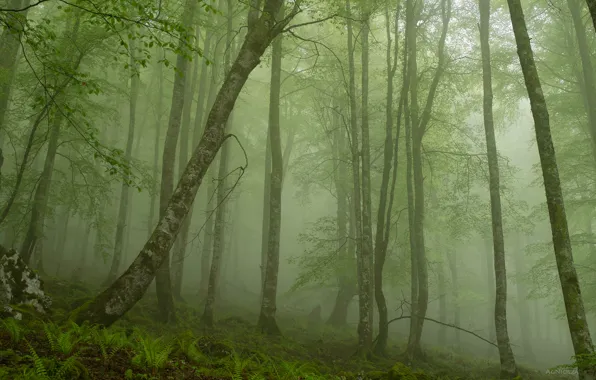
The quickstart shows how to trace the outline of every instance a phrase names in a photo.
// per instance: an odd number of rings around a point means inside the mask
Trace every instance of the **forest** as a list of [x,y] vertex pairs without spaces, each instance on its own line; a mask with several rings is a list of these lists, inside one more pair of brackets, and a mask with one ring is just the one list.
[[596,379],[596,353],[590,331],[596,321],[596,147],[596,0],[0,0],[0,379],[152,379],[315,380]]

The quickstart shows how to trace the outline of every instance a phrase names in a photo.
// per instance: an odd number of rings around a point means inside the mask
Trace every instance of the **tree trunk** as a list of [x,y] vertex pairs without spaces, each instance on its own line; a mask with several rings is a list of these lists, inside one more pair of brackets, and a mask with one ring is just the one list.
[[[485,261],[485,267],[487,282],[487,302],[488,328],[489,340],[492,342],[496,341],[496,333],[494,313],[496,287],[494,265],[494,260],[492,239],[487,236],[483,236],[483,240],[485,244],[485,250],[482,256]],[[492,356],[494,345],[487,348],[488,356]]]
[[[198,81],[198,66],[199,56],[197,52],[194,59],[192,76],[187,76],[185,86],[185,101],[183,109],[182,121],[180,135],[180,146],[178,160],[179,169],[178,167],[179,177],[183,172],[188,160],[188,146],[190,138],[190,130],[191,108]],[[172,261],[173,273],[173,296],[178,300],[182,300],[181,294],[185,255],[190,225],[192,221],[192,207],[184,222],[180,235],[175,245]],[[197,48],[199,47],[200,35],[200,29],[197,28],[196,36]]]
[[263,202],[262,227],[261,232],[261,259],[260,264],[261,280],[260,299],[262,300],[266,275],[267,256],[267,252],[269,232],[270,197],[271,183],[271,135],[269,130],[270,126],[268,126],[266,139],[265,156],[264,169]]
[[524,257],[525,245],[520,246],[519,237],[515,238],[516,245],[514,251],[515,273],[516,283],[517,306],[520,323],[522,345],[525,359],[533,363],[536,363],[536,358],[533,352],[532,347],[531,331],[528,327],[532,324],[529,317],[528,303],[526,286],[524,282],[525,270],[525,262]]
[[[166,211],[170,202],[174,185],[174,173],[176,152],[181,123],[181,119],[185,100],[185,86],[188,64],[187,58],[182,54],[178,54],[177,59],[169,121],[164,147],[162,163],[162,179],[160,193],[160,218],[166,217]],[[169,254],[168,250],[166,259],[156,274],[156,288],[160,321],[164,323],[176,323],[175,310],[172,289]],[[196,8],[196,0],[186,0],[182,21],[183,26],[191,28]],[[180,41],[179,48],[185,50],[184,42]]]
[[42,231],[45,219],[47,205],[56,154],[58,147],[58,143],[63,116],[60,112],[57,112],[52,123],[46,156],[43,169],[35,192],[29,225],[21,250],[20,254],[25,263],[29,264],[31,257],[34,253],[37,242],[42,236]]
[[[459,287],[458,264],[457,251],[449,251],[448,249],[447,254],[451,276],[452,288],[452,301],[451,303],[454,309],[454,326],[460,326],[461,320],[461,313],[460,302]],[[460,330],[455,328],[455,338],[456,352],[462,349],[461,343]]]
[[[5,124],[5,119],[17,65],[17,60],[21,43],[21,39],[23,32],[23,26],[26,22],[28,10],[20,12],[8,12],[3,21],[5,27],[0,38],[0,70],[3,80],[0,81],[0,154],[3,146]],[[8,0],[7,7],[11,9],[22,9],[27,8],[30,4],[30,0]]]
[[[160,133],[162,124],[163,108],[163,68],[161,63],[157,59],[156,64],[156,74],[158,77],[158,85],[156,111],[157,117],[155,124],[154,154],[153,159],[153,178],[154,182],[152,191],[150,195],[149,215],[147,220],[148,234],[150,236],[154,228],[155,210],[158,192],[157,183],[157,179],[159,171],[159,151]],[[162,51],[162,59],[164,58],[164,54]]]
[[489,38],[490,4],[490,0],[479,0],[480,20],[479,24],[483,75],[483,111],[489,173],[489,187],[491,210],[492,229],[496,286],[495,301],[495,319],[496,335],[501,367],[501,378],[514,378],[517,374],[517,368],[511,347],[508,331],[507,310],[507,285],[505,249],[500,192],[500,183],[499,168],[493,117],[493,104],[492,81]]
[[[263,286],[263,294],[258,325],[262,332],[273,335],[279,335],[280,331],[275,319],[277,287],[278,279],[281,219],[283,164],[280,127],[280,99],[282,55],[282,35],[278,35],[272,44],[272,54],[269,113],[269,130],[271,154],[271,169],[269,194],[268,237],[265,279]],[[285,17],[282,9],[279,18]]]
[[393,152],[393,81],[397,66],[398,39],[398,25],[400,4],[398,2],[395,18],[395,48],[392,52],[391,25],[388,3],[385,7],[385,16],[387,45],[386,54],[387,74],[385,138],[384,146],[382,178],[377,215],[376,231],[374,253],[374,293],[379,315],[379,330],[377,342],[374,348],[374,353],[385,356],[388,336],[388,315],[386,301],[383,292],[383,269],[386,257],[389,235],[386,230],[385,223],[391,223],[391,211],[387,207],[390,175],[392,166]]
[[588,326],[578,278],[574,264],[569,232],[555,153],[550,128],[549,114],[537,70],[521,4],[519,0],[508,0],[510,15],[517,46],[517,50],[530,102],[535,127],[537,144],[539,153],[552,232],[555,257],[563,294],[568,323],[575,353],[579,366],[579,379],[584,380],[591,380],[596,378],[593,368],[586,365],[581,359],[588,355],[594,355],[594,349]]
[[[105,285],[108,285],[114,281],[118,274],[123,255],[124,243],[124,233],[130,218],[129,219],[130,198],[129,200],[130,191],[129,184],[131,180],[130,175],[125,175],[122,179],[116,230],[111,267]],[[130,65],[131,69],[130,78],[129,119],[128,134],[126,144],[124,161],[130,164],[132,160],[132,151],[134,139],[137,100],[138,96],[140,79],[137,73],[137,67],[135,59],[136,49],[135,39],[129,38],[130,58]]]
[[[225,224],[228,192],[232,191],[227,186],[228,165],[229,157],[229,144],[224,144],[221,150],[219,162],[216,211],[213,230],[213,247],[206,301],[203,316],[202,314],[201,322],[208,327],[213,327],[214,323],[214,309],[216,297],[219,293],[219,279],[221,272],[222,257],[225,250]],[[226,72],[230,71],[230,63],[233,38],[232,34],[233,24],[233,4],[231,0],[227,0],[227,39],[225,61]],[[229,131],[232,125],[232,109],[231,114],[227,122],[226,130]],[[221,1],[219,5],[223,5]]]

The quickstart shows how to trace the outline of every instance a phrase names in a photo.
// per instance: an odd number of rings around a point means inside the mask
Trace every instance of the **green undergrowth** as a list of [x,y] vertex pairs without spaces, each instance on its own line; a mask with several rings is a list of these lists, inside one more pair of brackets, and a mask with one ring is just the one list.
[[[81,285],[47,280],[47,290],[54,298],[53,313],[47,316],[37,315],[33,310],[23,307],[19,309],[24,315],[23,321],[5,318],[0,326],[0,379],[181,379],[286,380],[347,379],[409,380],[488,379],[497,378],[499,371],[498,363],[468,359],[445,350],[427,349],[425,361],[415,364],[416,370],[402,364],[403,346],[390,345],[386,357],[375,357],[365,360],[354,355],[356,338],[353,332],[329,328],[323,324],[313,325],[306,316],[284,315],[279,313],[278,321],[284,337],[271,337],[260,334],[255,328],[256,314],[241,308],[221,305],[215,329],[205,330],[198,323],[202,310],[198,301],[191,298],[177,305],[178,323],[174,326],[165,326],[156,321],[156,300],[150,296],[145,297],[123,319],[107,329],[86,325],[78,325],[68,319],[70,312],[83,305],[96,290],[88,290]],[[544,379],[544,372],[523,370],[521,379]],[[550,379],[565,378],[549,375]]]

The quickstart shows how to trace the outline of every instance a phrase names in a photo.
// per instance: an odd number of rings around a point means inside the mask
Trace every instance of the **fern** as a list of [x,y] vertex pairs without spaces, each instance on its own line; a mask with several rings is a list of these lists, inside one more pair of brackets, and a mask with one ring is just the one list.
[[16,319],[12,318],[8,318],[2,321],[5,330],[9,333],[11,340],[13,344],[17,344],[23,339],[24,335],[24,331],[19,324]]
[[158,369],[165,367],[169,358],[169,356],[173,349],[173,345],[169,343],[165,343],[161,337],[156,339],[146,338],[140,335],[137,340],[140,351],[133,359],[133,363],[137,365],[146,365],[152,369],[152,374],[155,375]]
[[105,364],[118,352],[128,344],[128,342],[122,333],[113,333],[106,329],[99,330],[94,330],[94,341],[100,348],[104,362]]
[[49,379],[46,368],[41,358],[37,353],[30,343],[26,341],[30,354],[27,356],[33,361],[35,374],[38,377],[44,379]]

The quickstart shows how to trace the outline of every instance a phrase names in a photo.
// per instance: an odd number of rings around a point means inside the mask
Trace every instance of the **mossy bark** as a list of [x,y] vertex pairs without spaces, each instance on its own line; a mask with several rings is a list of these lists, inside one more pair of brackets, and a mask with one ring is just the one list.
[[[531,106],[546,196],[546,201],[549,213],[556,262],[564,300],[568,324],[576,357],[594,356],[594,349],[588,325],[578,277],[574,263],[568,225],[554,147],[552,139],[548,109],[535,62],[523,11],[520,0],[508,0],[510,16],[517,46],[517,50]],[[594,368],[580,365],[579,372],[579,380],[591,380],[596,378]]]

